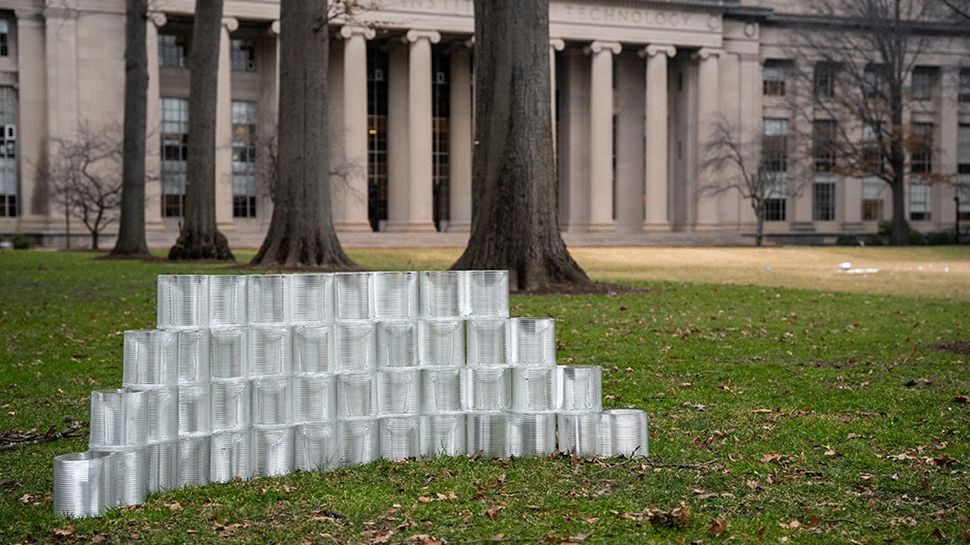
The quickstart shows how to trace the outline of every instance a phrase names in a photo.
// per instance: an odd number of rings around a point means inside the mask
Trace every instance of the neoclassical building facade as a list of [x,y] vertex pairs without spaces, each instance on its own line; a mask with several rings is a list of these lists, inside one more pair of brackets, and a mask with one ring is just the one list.
[[[675,233],[751,234],[755,215],[739,191],[702,192],[705,176],[734,174],[702,172],[705,147],[714,119],[724,117],[752,138],[786,138],[796,122],[783,106],[792,29],[800,24],[799,3],[783,0],[551,0],[550,52],[561,227],[568,233],[652,234]],[[329,70],[330,137],[335,223],[339,232],[461,232],[470,229],[474,102],[472,0],[381,0],[379,7],[361,10],[350,23],[333,26]],[[0,0],[0,234],[23,233],[53,240],[63,236],[66,221],[56,202],[44,166],[57,151],[55,143],[76,138],[80,126],[119,133],[124,97],[124,2],[120,0]],[[217,221],[234,246],[258,245],[268,226],[278,93],[278,2],[271,0],[226,0],[218,71]],[[150,244],[162,246],[176,239],[183,206],[188,124],[189,55],[193,0],[157,0],[147,24],[149,71],[146,217]],[[766,231],[785,240],[826,241],[841,233],[871,232],[891,212],[890,193],[882,182],[816,172],[780,185],[769,204]],[[932,170],[970,178],[970,38],[941,30],[922,54],[913,78],[926,88],[907,115],[934,137],[929,160]],[[942,183],[907,190],[907,212],[914,226],[925,231],[951,228],[958,215],[970,220],[970,193],[955,205],[956,188]]]

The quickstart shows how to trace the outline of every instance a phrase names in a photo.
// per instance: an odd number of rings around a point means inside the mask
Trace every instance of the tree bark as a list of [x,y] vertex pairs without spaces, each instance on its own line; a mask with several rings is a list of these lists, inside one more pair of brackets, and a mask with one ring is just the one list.
[[217,228],[216,220],[215,185],[215,152],[219,55],[223,7],[223,0],[196,0],[191,47],[189,57],[190,77],[187,175],[184,216],[179,238],[169,252],[169,259],[207,259],[234,260],[226,238]]
[[123,135],[122,197],[118,236],[111,255],[149,256],[145,232],[145,173],[148,76],[147,67],[146,29],[148,0],[126,0],[125,88],[124,120]]
[[329,51],[328,0],[282,0],[280,24],[280,77],[278,139],[278,177],[274,193],[274,209],[265,240],[251,263],[258,266],[319,267],[339,270],[360,269],[344,252],[338,239],[332,221],[331,187],[329,175],[329,156],[327,96],[327,71]]
[[549,34],[549,0],[475,0],[475,93],[476,145],[473,161],[473,208],[470,240],[464,253],[451,268],[456,269],[508,269],[512,289],[531,290],[545,288],[553,284],[590,285],[591,281],[570,255],[561,237],[556,207],[556,193],[550,97]]

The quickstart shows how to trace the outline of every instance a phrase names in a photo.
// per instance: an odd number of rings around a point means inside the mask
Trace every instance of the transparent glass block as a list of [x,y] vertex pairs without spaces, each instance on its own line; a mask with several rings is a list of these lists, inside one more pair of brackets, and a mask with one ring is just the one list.
[[329,324],[320,324],[318,325],[298,325],[293,327],[293,347],[294,373],[299,374],[333,373],[335,369],[333,362],[333,326]]
[[333,274],[328,274],[311,273],[313,274],[298,274],[288,275],[291,316],[291,321],[298,323],[330,323],[333,318]]
[[350,373],[337,376],[337,412],[338,418],[349,418],[372,417],[377,415],[377,385],[374,373]]
[[54,513],[59,516],[77,518],[100,515],[111,503],[111,489],[108,483],[110,477],[107,467],[108,459],[111,453],[90,451],[81,453],[73,453],[56,456],[53,461],[53,503]]
[[211,384],[211,428],[213,433],[234,430],[241,430],[249,427],[251,418],[251,399],[250,382],[246,380],[213,380]]
[[371,299],[371,284],[372,278],[371,273],[359,272],[355,273],[335,273],[334,278],[334,316],[336,320],[367,320],[373,316],[373,303]]
[[419,293],[420,297],[419,314],[422,318],[449,318],[455,319],[463,317],[462,296],[464,273],[459,271],[421,271],[419,275]]
[[418,365],[418,339],[417,322],[408,320],[397,320],[391,321],[377,322],[377,338],[378,366],[382,368],[413,367]]
[[247,358],[247,328],[243,326],[229,326],[210,329],[209,351],[210,375],[212,379],[248,379]]
[[292,472],[294,468],[294,429],[290,426],[276,426],[272,427],[255,427],[252,432],[253,436],[254,474],[258,476],[273,476],[284,475]]
[[247,299],[248,321],[252,324],[276,324],[288,322],[288,305],[285,275],[251,275],[248,280],[248,294]]
[[418,284],[416,272],[374,272],[372,277],[374,308],[374,317],[379,320],[396,320],[403,319],[408,320],[415,319],[418,314]]
[[166,442],[174,440],[178,437],[179,422],[178,387],[167,387],[165,388],[155,388],[142,390],[146,398],[146,439],[148,443]]
[[599,432],[601,416],[597,411],[589,413],[559,413],[558,418],[558,430],[559,452],[570,453],[580,457],[591,457],[599,455]]
[[508,294],[509,296],[508,271],[486,270],[478,271],[465,271],[465,285],[467,301],[466,314],[470,317],[509,317],[509,312]]
[[425,414],[454,413],[463,411],[463,370],[459,368],[425,368],[422,372],[422,409]]
[[247,275],[214,275],[209,277],[208,285],[209,295],[209,322],[211,326],[241,326],[247,324]]
[[124,332],[123,367],[123,386],[142,387],[173,386],[177,384],[178,374],[176,344],[177,340],[176,335],[173,331],[151,329],[149,330],[130,330]]
[[295,440],[295,454],[294,469],[302,471],[313,471],[330,469],[338,466],[340,453],[337,429],[337,423],[333,422],[305,424],[295,426],[294,432]]
[[290,328],[281,325],[277,326],[269,325],[250,325],[248,336],[249,340],[248,354],[249,360],[249,372],[252,377],[269,376],[289,376],[292,372],[292,365]]
[[334,358],[335,366],[338,372],[349,372],[371,370],[376,369],[377,361],[375,323],[367,321],[360,321],[348,322],[336,322],[334,332]]
[[148,492],[148,462],[147,453],[144,446],[140,446],[113,452],[106,460],[107,464],[108,476],[107,484],[111,491],[110,506],[132,506],[144,503]]
[[179,387],[178,400],[179,435],[206,434],[210,432],[211,428],[210,403],[211,403],[210,384],[206,383],[197,385],[184,385]]
[[418,361],[421,366],[438,367],[461,367],[465,365],[465,326],[463,320],[422,320],[417,323],[418,335]]
[[178,384],[195,384],[208,382],[210,378],[209,351],[209,329],[185,329],[177,331]]
[[512,318],[510,322],[511,336],[510,349],[511,363],[518,365],[555,365],[556,356],[555,333],[555,320],[546,318]]
[[512,372],[512,410],[516,412],[530,413],[535,412],[549,412],[558,410],[557,368],[553,367],[515,367]]
[[290,377],[276,378],[268,378],[254,379],[251,386],[253,394],[252,409],[252,424],[256,426],[274,426],[287,425],[293,423],[292,404],[292,382]]
[[252,443],[250,429],[246,429],[213,433],[210,440],[210,482],[229,482],[237,478],[245,480],[252,476]]
[[503,411],[511,409],[512,387],[511,383],[512,367],[482,367],[480,368],[467,368],[466,373],[466,383],[468,387],[468,398],[467,409],[474,411]]
[[509,414],[510,447],[509,452],[511,456],[520,457],[529,457],[550,454],[556,452],[556,413],[543,413],[539,414]]
[[421,422],[419,416],[382,417],[379,422],[380,432],[380,443],[381,457],[388,460],[401,460],[420,457],[421,451]]
[[159,275],[157,279],[157,327],[166,329],[186,327],[193,328],[203,328],[208,326],[208,276],[200,275]]
[[337,378],[333,375],[302,375],[294,377],[294,402],[295,422],[299,424],[308,423],[330,422],[336,419],[337,396],[336,391]]
[[148,468],[147,489],[149,493],[175,489],[177,485],[178,441],[169,441],[151,444],[145,447]]
[[210,435],[185,435],[178,437],[177,487],[196,486],[201,486],[209,483],[210,460]]
[[560,387],[560,395],[559,408],[565,412],[600,412],[602,408],[602,369],[598,366],[558,366]]
[[421,448],[422,456],[426,457],[449,456],[460,456],[466,454],[466,415],[459,413],[454,414],[445,414],[429,415],[421,417],[422,444]]
[[510,456],[509,431],[509,417],[506,413],[496,412],[488,413],[470,413],[466,415],[467,426],[466,439],[468,456],[474,456],[481,455],[485,457],[506,457]]
[[647,457],[649,453],[648,416],[644,411],[637,409],[617,409],[604,411],[601,416],[601,424],[599,432],[599,456],[604,457],[616,456],[639,457]]
[[147,441],[147,396],[145,392],[131,391],[124,388],[114,390],[96,390],[91,392],[90,403],[90,424],[89,447],[105,450],[145,445]]
[[467,366],[487,366],[506,365],[509,360],[509,321],[505,319],[471,319],[466,322],[467,346]]
[[388,369],[377,373],[378,389],[378,411],[380,416],[391,415],[416,415],[421,413],[421,370],[416,368],[406,369]]
[[379,445],[379,428],[377,419],[365,418],[367,419],[351,419],[338,421],[338,428],[340,455],[340,465],[345,466],[364,464],[377,460],[380,454]]

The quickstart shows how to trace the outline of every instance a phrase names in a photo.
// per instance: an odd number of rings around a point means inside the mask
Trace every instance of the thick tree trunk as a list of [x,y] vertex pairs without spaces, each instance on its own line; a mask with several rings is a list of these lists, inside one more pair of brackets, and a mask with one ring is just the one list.
[[909,225],[907,219],[905,200],[906,174],[904,134],[901,129],[903,121],[903,104],[904,100],[902,91],[903,85],[900,77],[899,82],[890,90],[891,110],[891,121],[893,129],[891,134],[892,140],[890,144],[890,165],[893,171],[893,181],[891,187],[893,202],[893,211],[890,240],[893,246],[909,245]]
[[355,269],[359,268],[343,251],[333,226],[329,169],[329,143],[327,137],[327,71],[329,48],[327,0],[282,0],[281,5],[280,34],[280,76],[278,142],[278,181],[274,190],[274,209],[266,238],[251,264],[261,266],[306,266],[336,269]]
[[147,64],[146,29],[148,0],[126,0],[125,94],[123,140],[122,193],[118,236],[111,255],[145,256],[149,255],[145,233],[145,171],[148,73]]
[[473,161],[473,195],[472,232],[466,251],[451,268],[458,269],[508,269],[512,289],[539,289],[554,284],[592,284],[586,274],[571,257],[560,235],[556,206],[555,170],[550,107],[548,0],[475,0],[475,44],[474,53],[476,105],[476,145]]
[[99,250],[99,232],[95,231],[91,231],[91,246],[92,250],[97,251]]
[[169,259],[208,259],[233,260],[225,235],[218,231],[216,223],[215,182],[215,152],[219,55],[223,7],[223,0],[196,0],[192,39],[189,58],[190,78],[187,177],[183,223],[179,238],[169,253]]
[[764,232],[764,217],[765,215],[763,207],[761,209],[755,208],[756,218],[756,246],[760,248],[763,244]]

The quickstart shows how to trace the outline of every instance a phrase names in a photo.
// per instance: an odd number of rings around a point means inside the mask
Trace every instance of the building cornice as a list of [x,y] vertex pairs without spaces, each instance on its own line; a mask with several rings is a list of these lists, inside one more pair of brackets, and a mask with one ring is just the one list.
[[[846,17],[821,14],[795,14],[774,12],[764,21],[764,25],[785,28],[790,28],[838,31],[871,28],[872,21],[861,17]],[[970,35],[970,24],[962,22],[918,20],[920,21],[906,21],[901,24],[901,30],[913,34],[935,36],[946,36],[965,37]]]

